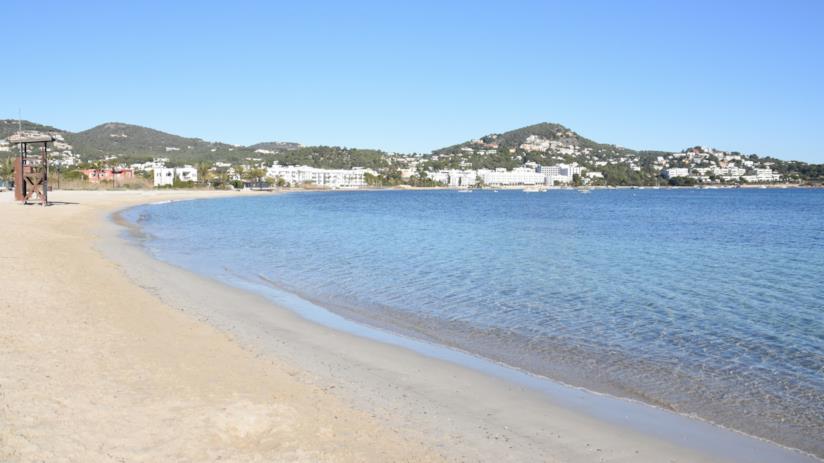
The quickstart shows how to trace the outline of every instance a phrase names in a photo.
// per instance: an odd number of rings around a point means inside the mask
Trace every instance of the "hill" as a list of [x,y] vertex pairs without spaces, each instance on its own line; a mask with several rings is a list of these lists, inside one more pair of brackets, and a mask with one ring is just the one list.
[[[219,142],[209,142],[198,138],[184,137],[141,126],[117,122],[108,122],[84,131],[74,133],[28,121],[22,121],[22,128],[26,131],[49,132],[61,136],[65,141],[59,149],[77,156],[85,162],[112,157],[123,163],[148,160],[155,158],[169,158],[169,165],[189,163],[221,161],[237,163],[245,162],[249,159],[293,165],[308,165],[313,167],[336,168],[369,167],[378,169],[387,166],[386,153],[378,150],[323,146],[305,147],[297,143],[275,141],[259,143],[249,146],[240,146]],[[18,131],[18,120],[0,120],[0,140]]]
[[[543,122],[502,133],[490,134],[477,139],[433,151],[433,155],[441,157],[459,156],[478,163],[478,158],[471,155],[478,152],[483,156],[493,155],[516,158],[516,162],[521,163],[531,161],[541,164],[561,160],[581,162],[581,158],[604,159],[625,158],[629,156],[640,156],[646,158],[664,154],[662,151],[638,151],[611,144],[599,143],[584,137],[560,124]],[[474,168],[481,168],[487,166],[478,166]]]
[[32,131],[64,134],[68,132],[53,127],[35,123],[28,121],[19,121],[15,119],[4,119],[0,121],[0,139],[4,139],[18,131],[21,124],[23,131]]
[[0,121],[0,139],[4,139],[17,132],[20,123],[24,131],[46,132],[61,136],[65,142],[64,148],[78,155],[85,160],[92,160],[115,157],[125,162],[151,159],[160,157],[170,159],[170,164],[193,163],[200,161],[241,161],[251,157],[261,158],[261,153],[256,149],[264,149],[273,153],[300,148],[300,144],[285,142],[268,142],[247,147],[218,142],[210,142],[197,138],[180,136],[141,126],[117,122],[110,122],[76,133],[24,120],[5,119]]
[[599,143],[584,137],[561,124],[544,122],[501,133],[488,134],[480,138],[433,151],[427,158],[423,168],[433,170],[462,168],[477,169],[514,168],[530,162],[542,165],[553,165],[561,163],[577,163],[592,171],[603,171],[616,184],[642,184],[654,182],[659,170],[653,164],[653,160],[668,153],[657,151],[638,151],[610,144]]
[[[560,124],[544,122],[501,133],[496,133],[433,151],[431,155],[426,156],[421,169],[428,170],[453,169],[484,169],[505,168],[510,169],[529,163],[544,165],[568,164],[577,163],[587,171],[602,173],[608,185],[645,185],[656,184],[662,171],[671,167],[688,168],[691,175],[696,169],[703,171],[712,167],[739,166],[750,174],[759,168],[770,168],[784,177],[817,182],[824,180],[824,165],[816,165],[795,161],[786,161],[752,154],[746,155],[736,152],[727,152],[698,146],[685,149],[681,153],[635,150],[611,144],[600,143],[584,137]],[[696,175],[710,177],[708,170]]]
[[[241,146],[176,135],[141,126],[111,121],[77,133],[27,121],[21,121],[25,131],[50,132],[62,138],[54,148],[56,154],[86,162],[104,158],[114,158],[123,163],[168,157],[170,165],[216,161],[236,163],[303,165],[325,168],[367,167],[398,176],[400,169],[411,167],[418,171],[436,171],[446,169],[511,169],[525,165],[551,165],[576,163],[587,171],[602,173],[605,182],[610,185],[634,185],[657,184],[664,168],[688,168],[690,175],[712,177],[707,168],[717,172],[736,165],[750,175],[760,168],[770,168],[785,178],[817,182],[824,182],[824,166],[699,147],[690,147],[679,153],[656,151],[641,151],[593,141],[560,124],[546,122],[499,133],[495,133],[436,150],[425,156],[391,156],[381,150],[323,146],[302,146],[296,143],[274,141]],[[0,141],[18,130],[18,120],[0,120]],[[0,142],[0,150],[10,151],[8,145]]]
[[208,142],[198,138],[189,138],[171,134],[146,127],[116,122],[109,122],[81,132],[67,134],[66,139],[73,147],[75,151],[89,158],[99,158],[116,156],[120,159],[145,159],[157,157],[166,157],[178,162],[191,162],[203,160],[223,160],[236,159],[252,155],[253,150],[217,142]]

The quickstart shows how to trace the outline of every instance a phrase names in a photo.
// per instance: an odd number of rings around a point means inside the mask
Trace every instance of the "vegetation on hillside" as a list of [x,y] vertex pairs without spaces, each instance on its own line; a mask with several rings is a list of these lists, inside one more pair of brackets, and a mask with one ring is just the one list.
[[[661,167],[654,162],[659,157],[669,157],[669,167],[691,167],[667,152],[657,151],[639,151],[608,144],[597,143],[559,124],[541,123],[442,148],[422,156],[392,156],[380,150],[325,146],[304,146],[286,142],[265,142],[246,147],[176,135],[136,125],[113,122],[75,133],[23,120],[22,129],[60,134],[86,165],[93,165],[101,159],[112,158],[109,164],[149,161],[155,158],[167,158],[167,166],[194,165],[212,165],[219,160],[236,166],[247,164],[307,165],[312,167],[345,169],[360,167],[375,169],[380,174],[370,178],[370,185],[393,185],[401,183],[400,168],[417,165],[418,174],[403,182],[422,185],[427,183],[425,172],[447,169],[512,169],[531,162],[540,165],[549,165],[577,163],[589,172],[601,172],[604,179],[593,179],[594,183],[613,185],[649,185],[666,183],[660,176]],[[759,163],[772,163],[772,168],[786,178],[817,183],[824,183],[824,164],[814,164],[750,155],[746,158]],[[0,140],[18,131],[18,120],[0,120]],[[9,151],[2,159],[14,155]],[[534,145],[535,139],[544,145]]]
[[389,163],[385,152],[377,150],[322,146],[316,147],[304,147],[275,154],[272,158],[282,165],[305,165],[313,167],[340,169],[349,169],[355,167],[378,169],[388,167]]
[[20,124],[22,128],[25,131],[53,132],[64,133],[66,132],[53,127],[39,124],[24,120],[20,121],[13,119],[0,120],[0,139],[6,138],[18,132]]
[[90,158],[103,158],[109,156],[116,156],[120,159],[131,160],[145,160],[160,157],[165,157],[178,162],[194,162],[198,160],[237,160],[253,155],[253,150],[222,143],[208,142],[198,138],[187,138],[136,125],[117,123],[106,123],[81,132],[66,134],[66,140],[73,146],[74,151]]

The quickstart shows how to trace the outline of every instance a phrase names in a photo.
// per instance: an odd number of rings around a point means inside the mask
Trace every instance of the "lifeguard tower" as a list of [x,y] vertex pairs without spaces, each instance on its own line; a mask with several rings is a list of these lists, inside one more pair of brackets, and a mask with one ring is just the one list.
[[[20,132],[8,138],[9,143],[19,145],[19,155],[15,158],[14,167],[14,177],[15,199],[23,204],[35,203],[39,202],[43,206],[48,205],[48,158],[47,154],[48,144],[56,140],[53,136],[46,134],[30,134]],[[33,152],[39,145],[40,151],[39,155]]]

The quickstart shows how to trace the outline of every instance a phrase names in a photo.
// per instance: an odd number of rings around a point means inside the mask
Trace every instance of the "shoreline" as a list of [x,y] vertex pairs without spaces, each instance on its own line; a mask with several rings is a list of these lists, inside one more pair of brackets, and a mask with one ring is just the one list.
[[[298,315],[316,324],[360,338],[369,338],[374,345],[370,349],[383,349],[390,345],[413,351],[427,358],[422,363],[443,361],[453,366],[452,376],[467,374],[468,369],[505,380],[504,388],[509,390],[515,385],[549,397],[554,406],[573,414],[583,414],[600,421],[605,421],[657,439],[669,440],[668,444],[682,445],[686,442],[696,440],[687,446],[688,451],[712,449],[710,453],[701,456],[691,455],[690,461],[701,461],[704,457],[716,462],[719,457],[728,458],[732,461],[772,461],[779,456],[786,461],[821,461],[800,451],[695,418],[682,415],[632,399],[623,399],[571,386],[450,348],[417,340],[345,319],[335,313],[319,307],[293,294],[280,291],[281,295],[270,296],[264,301],[247,301],[249,293],[244,298],[248,305],[266,304],[277,307],[278,317],[283,316],[283,310],[295,315],[295,305],[303,305],[309,308],[297,310]],[[238,334],[241,342],[248,343],[252,349],[268,350],[260,340],[265,332],[252,335],[250,327],[237,328],[241,324],[254,319],[255,323],[265,323],[258,314],[235,310],[233,316],[218,313],[214,310],[203,312],[201,305],[199,315],[217,324],[218,328]],[[169,273],[184,272],[202,283],[213,282],[213,286],[225,286],[222,290],[232,292],[243,284],[229,285],[153,259],[143,250],[144,254],[154,262],[168,267]],[[536,402],[545,401],[548,397],[531,397]],[[351,362],[369,363],[361,359],[347,359]],[[713,432],[731,435],[713,436]],[[540,407],[540,403],[531,403],[532,407]],[[298,329],[319,329],[304,326]],[[249,292],[260,293],[247,287]],[[123,255],[122,249],[115,254]],[[273,325],[270,330],[278,329]]]
[[0,228],[0,264],[3,272],[0,314],[0,462],[213,461],[443,461],[438,452],[400,430],[387,427],[309,381],[303,370],[271,357],[256,356],[221,331],[157,299],[152,289],[134,284],[115,263],[103,257],[94,246],[105,235],[110,211],[130,205],[155,201],[240,195],[216,192],[57,192],[52,193],[53,207],[22,206],[14,203],[10,194],[0,194]]

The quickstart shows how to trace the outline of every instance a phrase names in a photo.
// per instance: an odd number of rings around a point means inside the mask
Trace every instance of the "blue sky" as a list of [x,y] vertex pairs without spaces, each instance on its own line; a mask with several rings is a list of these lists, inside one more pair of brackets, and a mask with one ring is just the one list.
[[[760,1],[392,2],[207,2],[34,2],[13,0],[4,4],[5,70],[0,78],[0,117],[16,118],[20,107],[24,118],[70,130],[82,130],[107,121],[129,122],[183,135],[243,144],[272,140],[377,148],[403,152],[423,152],[476,137],[544,121],[561,123],[592,139],[639,149],[679,150],[696,144],[824,163],[824,1]],[[29,61],[16,71],[14,58],[20,55]]]

